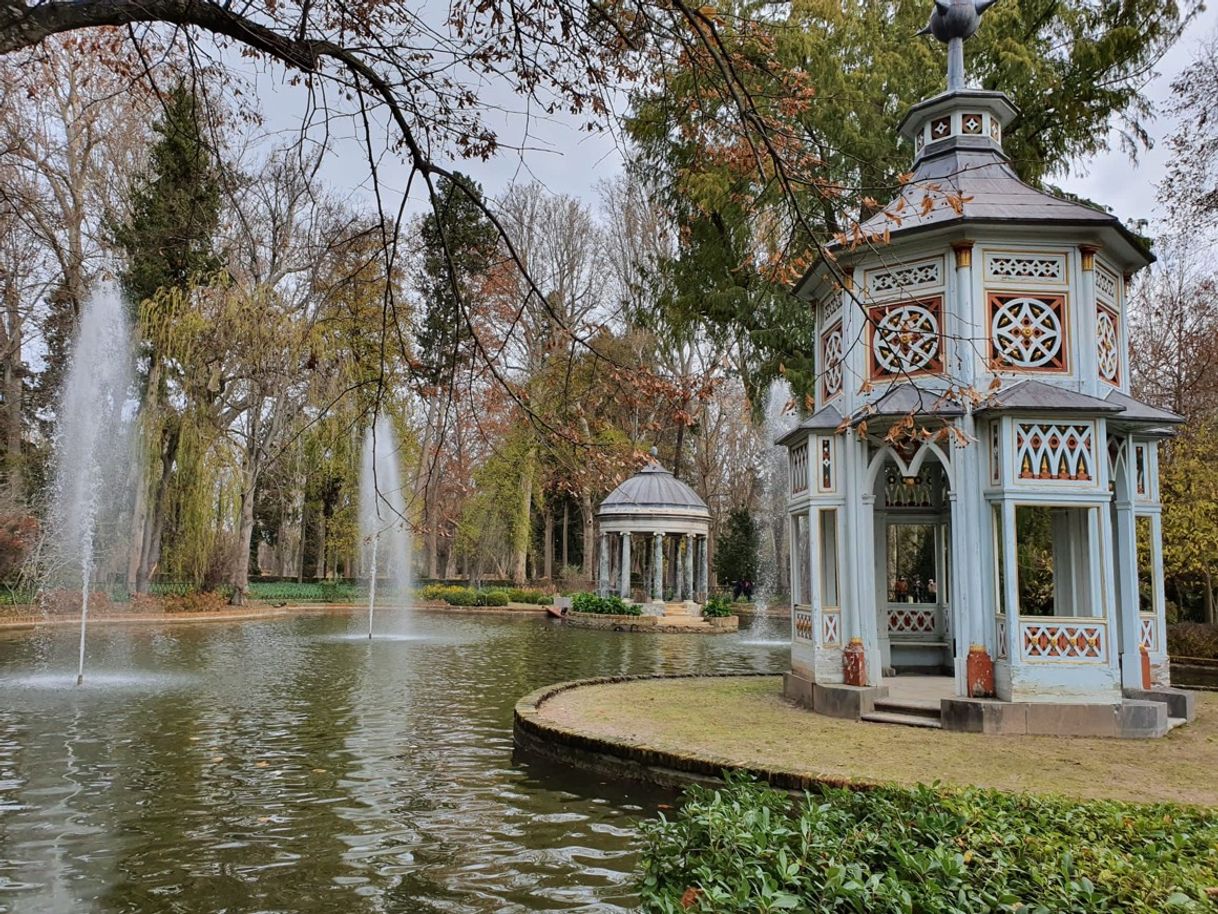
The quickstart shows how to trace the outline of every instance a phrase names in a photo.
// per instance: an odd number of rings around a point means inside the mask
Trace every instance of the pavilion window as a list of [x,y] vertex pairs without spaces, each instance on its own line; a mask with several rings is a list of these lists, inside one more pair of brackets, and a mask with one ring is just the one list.
[[809,533],[809,517],[805,511],[793,516],[794,527],[793,536],[795,561],[793,586],[795,591],[794,602],[801,605],[809,605],[812,597],[811,578],[811,563]]
[[937,525],[929,523],[890,523],[887,528],[887,586],[889,603],[936,605],[939,599],[936,564],[937,540]]
[[836,608],[840,606],[839,585],[838,530],[836,509],[821,509],[819,513],[819,518],[821,573],[821,598],[822,608]]
[[993,548],[994,566],[996,570],[995,579],[996,590],[995,597],[995,604],[1000,615],[1005,613],[1006,602],[1005,591],[1006,586],[1005,543],[1002,506],[997,504],[992,506]]
[[1089,617],[1103,615],[1091,590],[1091,565],[1092,509],[1084,507],[1053,507],[1041,505],[1021,505],[1016,507],[1015,523],[1019,612],[1020,616]]
[[1135,518],[1135,529],[1137,561],[1138,595],[1139,613],[1150,614],[1154,612],[1154,592],[1153,588],[1154,572],[1153,535],[1151,517],[1144,515],[1140,515]]

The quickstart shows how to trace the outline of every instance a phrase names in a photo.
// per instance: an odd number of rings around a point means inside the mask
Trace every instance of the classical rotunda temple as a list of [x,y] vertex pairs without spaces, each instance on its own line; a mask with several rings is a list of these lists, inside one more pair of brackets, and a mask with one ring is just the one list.
[[1192,715],[1188,694],[1169,688],[1157,464],[1159,444],[1182,419],[1129,396],[1127,292],[1132,276],[1153,260],[1140,240],[1108,213],[1049,195],[1020,181],[1002,149],[1003,132],[1019,114],[1004,93],[965,87],[962,42],[974,32],[985,0],[939,0],[927,30],[948,45],[948,91],[914,105],[898,128],[913,150],[913,176],[898,198],[862,226],[863,244],[837,246],[799,281],[796,292],[815,312],[818,381],[814,413],[778,441],[788,449],[793,626],[787,696],[828,714],[989,732],[1156,736]]
[[703,499],[659,463],[653,450],[650,462],[614,489],[602,502],[596,514],[601,536],[597,587],[603,596],[612,592],[643,605],[646,612],[658,615],[679,615],[695,610],[705,600],[708,583],[709,510]]

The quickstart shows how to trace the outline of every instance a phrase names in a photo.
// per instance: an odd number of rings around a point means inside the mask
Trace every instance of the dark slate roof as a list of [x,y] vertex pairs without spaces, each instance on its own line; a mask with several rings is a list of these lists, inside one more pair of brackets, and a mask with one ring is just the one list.
[[[1109,227],[1118,229],[1132,239],[1115,216],[1084,205],[1056,197],[1023,183],[1003,155],[986,146],[971,146],[961,141],[942,144],[945,149],[922,160],[898,199],[905,203],[899,210],[897,200],[862,224],[867,233],[881,233],[887,230],[894,236],[918,230],[958,223],[985,222],[1042,224],[1048,222],[1079,226]],[[958,209],[949,202],[949,196],[959,196]],[[935,204],[924,210],[927,197]],[[890,215],[896,213],[899,223]]]
[[1183,417],[1169,410],[1162,409],[1145,403],[1113,389],[1108,395],[1106,401],[1121,408],[1121,412],[1113,418],[1123,422],[1146,423],[1152,423],[1156,425],[1170,425],[1181,424],[1186,421]]
[[977,409],[978,413],[996,411],[1066,411],[1103,414],[1120,412],[1122,407],[1108,400],[1093,397],[1039,381],[1028,379],[996,392],[984,401]]
[[856,411],[852,419],[853,424],[872,419],[910,415],[933,416],[947,418],[961,416],[964,412],[959,404],[943,398],[938,392],[921,388],[911,383],[895,385],[868,406]]
[[787,446],[808,431],[830,431],[835,430],[842,424],[843,418],[835,406],[830,405],[824,407],[802,422],[776,439],[775,444],[779,446]]
[[673,513],[709,515],[706,504],[689,486],[675,478],[672,473],[654,460],[616,487],[601,503],[598,514],[615,513],[621,511],[638,514],[647,511],[653,511],[658,514]]

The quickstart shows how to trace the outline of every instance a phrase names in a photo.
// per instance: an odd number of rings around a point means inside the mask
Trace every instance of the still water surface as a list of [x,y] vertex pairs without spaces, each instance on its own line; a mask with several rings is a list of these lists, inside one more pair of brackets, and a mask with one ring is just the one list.
[[728,636],[634,635],[571,629],[533,617],[383,612],[377,626],[396,637],[359,638],[360,616],[310,616],[252,623],[97,627],[90,633],[87,685],[72,689],[74,632],[64,627],[0,638],[0,912],[227,912],[360,913],[384,912],[623,911],[634,906],[634,823],[672,797],[647,788],[612,782],[513,755],[510,711],[520,695],[562,679],[610,674],[734,671],[778,672],[786,666],[786,644],[747,633]]

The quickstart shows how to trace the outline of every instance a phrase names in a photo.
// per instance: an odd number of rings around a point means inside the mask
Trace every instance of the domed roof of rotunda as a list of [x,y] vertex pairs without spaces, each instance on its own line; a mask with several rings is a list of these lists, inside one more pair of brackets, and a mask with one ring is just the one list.
[[710,516],[706,504],[689,486],[677,479],[653,457],[649,463],[614,489],[602,502],[598,511],[598,516],[621,514],[644,515],[681,515],[706,518]]

